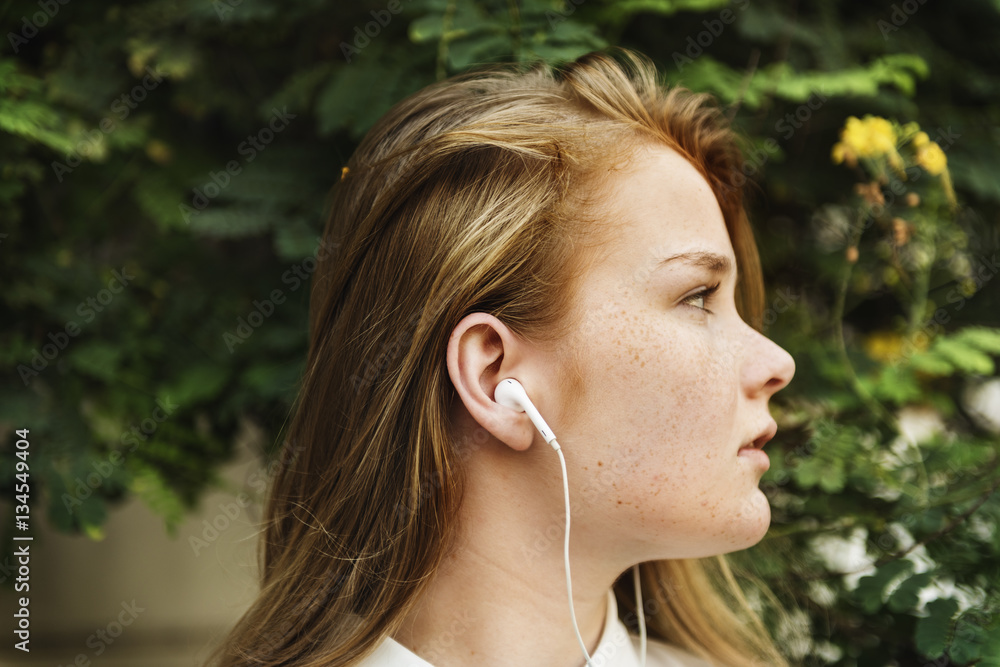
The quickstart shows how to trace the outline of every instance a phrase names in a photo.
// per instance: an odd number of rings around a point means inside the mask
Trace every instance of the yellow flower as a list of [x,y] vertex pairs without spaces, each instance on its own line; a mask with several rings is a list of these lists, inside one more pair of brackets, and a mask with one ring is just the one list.
[[847,119],[844,127],[841,131],[841,140],[846,144],[853,146],[858,146],[863,142],[864,128],[864,124],[856,117],[852,116]]
[[926,132],[919,132],[913,137],[912,142],[914,148],[918,149],[925,146],[929,143],[929,138]]
[[843,142],[839,142],[833,146],[831,156],[834,164],[840,164],[846,161],[848,165],[853,168],[856,164],[856,157],[852,151]]
[[901,157],[898,152],[894,149],[888,153],[888,160],[889,164],[895,168],[898,172],[903,173],[904,165],[903,161]]
[[872,155],[888,154],[895,153],[896,145],[896,137],[895,132],[890,122],[884,118],[867,116],[864,121],[867,138],[867,150]]
[[916,155],[917,163],[921,166],[929,173],[936,176],[941,175],[947,168],[947,159],[944,152],[936,142],[928,142],[918,148]]
[[897,136],[891,123],[884,118],[868,115],[861,119],[852,116],[848,118],[841,133],[841,141],[834,146],[832,156],[834,162],[838,164],[844,161],[853,166],[858,158],[871,158],[887,156],[890,163],[901,168],[902,163],[896,150]]
[[840,143],[836,143],[833,147],[831,154],[832,159],[835,164],[839,164],[843,162],[846,156],[845,153],[845,147]]
[[901,356],[904,341],[903,337],[896,333],[885,331],[876,331],[868,336],[863,343],[865,351],[871,359],[882,362],[892,362]]
[[950,175],[950,174],[946,168],[941,175],[941,181],[947,198],[953,207],[957,205],[957,201]]

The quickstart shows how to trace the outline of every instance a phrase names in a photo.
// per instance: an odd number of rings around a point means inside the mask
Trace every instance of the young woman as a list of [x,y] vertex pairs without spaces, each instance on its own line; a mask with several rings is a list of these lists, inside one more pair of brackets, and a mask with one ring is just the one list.
[[[743,206],[741,160],[735,137],[706,96],[658,87],[655,70],[645,58],[625,51],[589,54],[560,69],[500,67],[441,81],[400,102],[367,134],[337,184],[325,240],[339,249],[322,262],[313,283],[310,358],[285,447],[298,452],[275,478],[262,539],[262,592],[215,657],[217,665],[401,666],[758,665],[786,665],[720,555],[756,544],[768,528],[771,511],[757,483],[769,464],[761,446],[776,433],[767,402],[795,373],[792,357],[760,333],[764,291],[756,248]],[[516,379],[532,409],[518,403],[497,388]]]

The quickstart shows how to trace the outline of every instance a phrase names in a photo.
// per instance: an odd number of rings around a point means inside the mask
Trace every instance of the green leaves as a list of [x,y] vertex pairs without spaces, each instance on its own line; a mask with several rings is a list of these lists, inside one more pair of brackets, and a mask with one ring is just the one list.
[[847,468],[866,456],[868,440],[859,429],[827,420],[819,420],[814,426],[811,436],[802,448],[791,459],[790,475],[801,488],[806,490],[816,487],[827,493],[836,493],[843,490],[847,479]]
[[996,355],[1000,355],[1000,329],[984,327],[967,327],[954,334],[955,341],[966,346],[975,348],[985,353]]
[[170,397],[171,401],[181,406],[194,405],[214,396],[223,388],[227,380],[226,373],[214,365],[198,365],[184,368],[177,379],[163,390],[163,394]]
[[981,664],[981,659],[988,656],[992,662],[996,662],[1000,655],[998,651],[1000,644],[996,638],[996,630],[1000,627],[995,618],[991,619],[981,612],[971,610],[959,616],[955,624],[952,642],[947,651],[950,658],[957,664]]
[[174,490],[173,485],[160,474],[153,466],[142,466],[134,474],[130,487],[130,491],[143,501],[150,509],[163,518],[168,532],[172,535],[176,534],[176,529],[183,520],[188,509],[187,505],[178,493]]
[[933,601],[927,604],[925,617],[918,619],[915,630],[916,648],[924,656],[930,658],[937,658],[943,655],[948,645],[951,632],[952,620],[958,609],[958,604],[954,599],[946,598]]
[[113,381],[118,371],[123,351],[117,346],[97,340],[82,342],[72,348],[69,354],[74,368],[79,372],[101,380]]
[[[802,297],[789,310],[772,301],[767,335],[795,357],[796,378],[767,404],[780,423],[765,484],[774,523],[763,545],[742,555],[789,606],[809,610],[811,626],[800,663],[858,667],[911,664],[915,656],[1000,667],[995,591],[1000,587],[999,443],[987,420],[973,420],[965,388],[995,386],[1000,337],[996,322],[995,220],[1000,219],[1000,140],[997,133],[1000,58],[994,45],[1000,4],[924,3],[888,41],[878,30],[893,8],[876,4],[733,2],[726,0],[406,0],[400,12],[372,26],[374,4],[310,1],[244,0],[239,3],[74,3],[14,57],[0,57],[0,309],[11,324],[0,331],[0,364],[12,382],[0,389],[0,421],[38,424],[37,478],[52,525],[98,539],[112,505],[134,495],[175,526],[213,483],[244,417],[252,414],[273,441],[286,418],[305,358],[309,280],[303,269],[323,226],[327,193],[362,136],[392,105],[431,82],[484,63],[568,60],[612,44],[633,47],[657,61],[666,80],[715,94],[747,143],[750,212],[769,295],[786,286]],[[947,208],[938,176],[885,171],[883,180],[830,161],[846,117],[868,114],[919,124],[943,149],[961,207]],[[127,265],[142,277],[85,320],[76,307],[105,287],[108,269]],[[298,115],[250,164],[237,147],[266,124],[274,106]],[[24,386],[17,372],[72,320],[82,330]],[[94,489],[85,480],[113,452],[125,452],[125,461]],[[859,579],[839,576],[917,545],[912,552]],[[168,74],[155,89],[130,97],[148,66]],[[152,418],[158,400],[180,406],[162,423]],[[7,15],[37,10],[37,3],[18,1]],[[735,18],[719,32],[715,23],[728,8]],[[833,534],[820,558],[809,546]],[[0,487],[13,479],[0,460]],[[135,106],[111,107],[125,95]],[[920,446],[900,436],[904,425]],[[864,230],[852,247],[854,224]],[[225,175],[233,159],[241,173]],[[115,129],[99,130],[105,116]]]
[[623,23],[641,14],[657,14],[665,16],[670,16],[679,12],[707,12],[713,10],[721,10],[732,4],[730,0],[622,0],[616,2],[604,9],[599,15],[599,20],[617,23]]
[[988,375],[993,374],[994,366],[992,359],[974,346],[960,340],[944,338],[943,337],[935,341],[931,349],[931,353],[943,358],[952,365],[955,370],[971,374]]
[[433,51],[430,47],[414,46],[411,53],[385,52],[382,42],[376,40],[348,64],[341,64],[333,75],[318,90],[315,106],[319,135],[327,136],[339,131],[346,132],[355,142],[399,99],[434,80],[426,70],[433,57]]
[[19,68],[16,60],[0,58],[0,131],[15,135],[31,142],[37,142],[61,153],[67,153],[74,149],[73,135],[66,130],[66,117],[45,100],[43,92],[44,85],[42,81],[24,72]]
[[1000,330],[983,327],[974,327],[949,335],[942,335],[934,339],[927,349],[916,353],[909,359],[909,363],[917,370],[931,375],[950,375],[958,373],[965,373],[977,375],[990,375],[994,373],[995,365],[991,355],[1000,354]]
[[890,86],[907,95],[912,95],[918,78],[927,75],[928,67],[921,57],[909,54],[895,54],[877,59],[868,64],[831,71],[799,71],[787,63],[777,63],[759,68],[745,89],[742,84],[744,76],[741,72],[722,64],[709,55],[703,55],[684,67],[675,77],[685,85],[699,89],[711,91],[727,103],[739,100],[750,109],[758,109],[774,96],[796,103],[806,102],[813,95],[828,97],[873,97],[879,94],[882,86]]
[[[954,598],[938,598],[927,603],[914,625],[914,646],[926,658],[939,658],[947,653],[953,663],[965,665],[991,654],[996,658],[997,643],[990,631],[997,623],[995,619],[991,620],[983,613],[973,610],[957,615],[959,604]],[[896,560],[879,567],[875,574],[861,578],[854,594],[855,601],[868,614],[876,613],[882,606],[884,601],[889,610],[898,614],[916,615],[920,591],[933,583],[941,573],[933,571],[912,574],[913,564],[905,560]]]
[[[536,1],[521,2],[515,12],[509,4],[471,3],[460,2],[440,7],[437,11],[421,16],[410,23],[408,34],[413,43],[435,45],[439,58],[445,55],[448,71],[457,72],[482,63],[513,60],[528,61],[543,59],[551,62],[571,60],[590,51],[605,47],[609,43],[601,36],[599,27],[590,22],[580,20],[578,3],[557,3]],[[612,12],[616,17],[627,15],[630,9],[615,7]]]
[[873,613],[881,608],[885,601],[885,589],[913,570],[913,563],[907,560],[899,559],[890,562],[878,568],[874,574],[863,577],[859,580],[858,585],[854,592],[854,598],[857,604],[867,613]]
[[886,602],[890,610],[894,612],[905,612],[915,609],[919,602],[919,592],[933,582],[937,573],[931,571],[927,571],[909,577],[900,583],[889,596]]
[[897,405],[904,405],[908,403],[919,401],[923,394],[922,389],[914,374],[912,366],[900,364],[890,364],[880,367],[876,379],[863,378],[862,383],[872,394],[877,399]]

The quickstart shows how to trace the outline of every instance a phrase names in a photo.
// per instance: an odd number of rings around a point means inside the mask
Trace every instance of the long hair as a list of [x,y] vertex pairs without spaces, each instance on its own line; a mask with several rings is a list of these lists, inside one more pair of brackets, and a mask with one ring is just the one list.
[[[398,628],[452,543],[463,487],[463,459],[475,444],[454,442],[447,411],[456,394],[447,372],[445,351],[451,331],[467,313],[489,312],[527,340],[553,340],[566,333],[571,290],[583,267],[580,248],[615,230],[587,219],[588,187],[643,142],[660,142],[684,155],[709,182],[721,208],[741,273],[736,304],[743,319],[759,330],[764,298],[758,253],[744,208],[742,160],[736,136],[709,96],[659,86],[654,66],[643,56],[619,49],[592,53],[564,66],[495,66],[433,84],[397,104],[366,135],[335,186],[324,241],[327,247],[312,284],[309,359],[285,442],[286,455],[271,487],[261,544],[261,593],[213,657],[217,666],[344,666],[355,664]],[[644,562],[640,567],[649,635],[679,645],[720,665],[786,665],[722,556],[706,559]],[[622,616],[635,613],[629,576],[614,584]]]

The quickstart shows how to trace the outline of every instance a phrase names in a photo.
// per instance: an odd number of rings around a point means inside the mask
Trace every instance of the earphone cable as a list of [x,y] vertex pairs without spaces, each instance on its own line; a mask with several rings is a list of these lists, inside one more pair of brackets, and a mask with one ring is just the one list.
[[[566,515],[566,521],[564,547],[564,558],[568,598],[571,617],[578,642],[586,660],[587,667],[593,667],[592,660],[580,633],[576,617],[573,599],[569,553],[571,519],[567,468],[565,458],[557,441],[553,438],[549,444],[554,448],[559,457],[561,467]],[[639,569],[639,565],[635,564],[633,568],[633,578],[636,597],[636,605],[640,634],[640,640],[641,666],[645,667],[647,635],[643,607]]]
[[566,514],[566,520],[564,550],[564,555],[567,589],[571,617],[576,635],[588,667],[593,667],[593,663],[580,633],[575,614],[572,590],[569,553],[570,535],[570,512],[568,478],[565,458],[558,443],[553,439],[551,443],[559,457],[561,466]]
[[[522,385],[515,378],[504,378],[494,390],[494,400],[501,405],[520,412],[526,412],[530,420],[545,440],[558,454],[561,468],[566,516],[565,528],[564,557],[567,592],[571,618],[577,639],[586,660],[587,667],[595,667],[581,635],[576,617],[573,595],[569,551],[570,544],[571,514],[567,467],[564,455],[555,436],[529,398]],[[637,611],[639,616],[641,655],[641,666],[645,667],[646,649],[646,631],[638,564],[633,567]],[[604,628],[610,619],[606,618]]]
[[639,564],[633,565],[633,577],[636,600],[636,605],[640,634],[640,640],[641,666],[645,667],[646,659],[646,647],[647,637],[646,628],[643,605],[640,579]]

